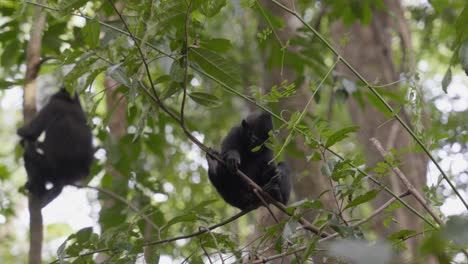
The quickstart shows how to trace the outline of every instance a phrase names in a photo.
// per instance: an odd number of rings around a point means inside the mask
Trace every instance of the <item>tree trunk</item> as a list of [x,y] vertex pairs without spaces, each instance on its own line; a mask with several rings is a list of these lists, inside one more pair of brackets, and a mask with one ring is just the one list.
[[[40,7],[35,7],[34,12],[34,18],[30,33],[30,40],[27,46],[26,71],[24,93],[23,107],[24,123],[27,123],[33,119],[36,113],[36,99],[37,77],[40,67],[40,61],[42,42],[42,35],[46,20],[46,12]],[[40,264],[42,260],[43,223],[41,211],[41,204],[40,199],[29,193],[28,198],[29,204],[30,224],[30,228],[29,232],[30,236],[29,261],[30,264]],[[45,4],[44,1],[40,1],[40,4]]]
[[[399,73],[396,69],[391,46],[393,37],[392,30],[397,27],[405,46],[409,48],[411,39],[407,31],[403,30],[406,26],[406,22],[403,17],[400,5],[397,1],[386,0],[388,11],[374,11],[371,24],[365,26],[357,23],[347,27],[341,22],[332,23],[331,30],[336,47],[340,47],[340,54],[366,79],[371,82],[378,80],[378,85],[388,84],[399,80]],[[392,149],[400,150],[412,145],[411,137],[395,119],[389,122],[387,118],[367,101],[365,109],[362,109],[354,98],[349,98],[348,108],[354,123],[360,126],[358,138],[364,149],[367,167],[372,168],[383,159],[369,141],[372,137],[376,137],[384,146],[387,150]],[[414,185],[421,191],[426,182],[427,157],[421,153],[407,152],[400,157],[402,163],[400,167]],[[394,231],[404,229],[410,229],[422,232],[422,221],[406,209],[399,209],[396,214],[397,226],[386,229],[378,219],[374,221],[375,229],[381,236],[385,236]],[[392,174],[383,179],[384,184],[389,184],[392,190],[399,194],[405,191],[405,187],[397,179],[396,175]],[[339,72],[344,74],[347,78],[355,81],[358,79],[341,63],[338,67]],[[390,198],[388,194],[382,192],[375,201],[375,206],[378,207]],[[349,41],[344,47],[339,45],[339,39],[349,35]],[[412,198],[409,204],[421,212],[421,206]],[[412,251],[416,248],[416,238],[406,244]],[[398,88],[394,86],[388,86],[388,90]],[[391,17],[396,13],[402,16]],[[364,93],[366,87],[360,87]],[[409,66],[413,64],[410,58]],[[405,55],[410,50],[406,50]]]
[[[323,191],[330,188],[329,182],[326,177],[322,176],[320,169],[321,163],[318,162],[310,163],[306,161],[305,156],[310,150],[304,144],[304,138],[298,135],[291,144],[295,144],[296,149],[305,154],[303,158],[284,157],[292,169],[293,185],[293,193],[296,200],[317,198]],[[276,16],[282,17],[286,24],[284,28],[277,32],[280,39],[283,44],[295,36],[297,28],[301,25],[300,21],[290,14],[279,8],[270,1],[264,0],[262,5]],[[286,80],[290,83],[297,78],[295,70],[285,65],[282,69],[275,67],[269,69],[264,65],[264,71],[263,85],[264,89],[268,91],[272,86],[277,85]],[[290,112],[297,111],[301,111],[306,106],[307,102],[312,95],[304,86],[297,89],[297,94],[280,103],[280,108],[290,110]],[[261,226],[268,226],[276,223],[274,219],[265,208],[258,209],[258,221]],[[333,206],[332,197],[327,194],[320,197],[325,206]],[[291,256],[286,258],[273,261],[273,263],[288,263],[292,261]],[[296,1],[282,0],[282,4],[289,6]],[[275,253],[272,249],[265,254],[274,255]],[[276,216],[279,220],[285,214],[280,214]],[[307,110],[313,113],[313,105]],[[283,140],[287,135],[283,134],[282,136]],[[266,58],[264,58],[264,64],[266,64]]]
[[[115,80],[108,76],[107,75],[104,81],[104,85],[106,93],[106,106],[109,114],[111,110],[114,110],[108,124],[112,141],[117,141],[126,134],[127,125],[126,120],[126,100],[123,94],[116,92],[117,87],[118,89],[118,84]],[[116,201],[113,198],[103,195],[99,197],[102,205],[101,214],[114,205]],[[121,182],[125,180],[120,173],[116,173],[114,168],[110,166],[106,166],[106,170],[113,178],[115,182]],[[105,263],[108,259],[108,255],[104,253],[99,253],[96,259],[96,263]]]

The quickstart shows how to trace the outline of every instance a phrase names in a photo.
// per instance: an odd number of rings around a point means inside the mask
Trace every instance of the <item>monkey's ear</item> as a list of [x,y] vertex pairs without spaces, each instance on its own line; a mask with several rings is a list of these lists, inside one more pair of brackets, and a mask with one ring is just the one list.
[[246,120],[244,118],[241,123],[242,127],[244,128],[248,128],[248,124]]

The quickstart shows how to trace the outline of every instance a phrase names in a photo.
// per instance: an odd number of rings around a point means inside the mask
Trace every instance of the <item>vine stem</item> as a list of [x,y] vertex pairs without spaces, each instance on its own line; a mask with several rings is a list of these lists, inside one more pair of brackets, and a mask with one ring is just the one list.
[[187,93],[188,80],[189,58],[189,43],[188,45],[189,37],[189,36],[190,14],[192,5],[192,1],[188,4],[187,11],[185,21],[185,36],[184,61],[184,78],[183,83],[184,81],[183,90],[183,95],[181,105],[180,113],[180,117],[181,125],[185,127],[185,121],[184,112],[185,104]]

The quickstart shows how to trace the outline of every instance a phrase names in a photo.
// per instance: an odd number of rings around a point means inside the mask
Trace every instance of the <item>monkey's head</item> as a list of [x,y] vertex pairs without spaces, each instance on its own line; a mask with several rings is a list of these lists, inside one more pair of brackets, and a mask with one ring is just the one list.
[[62,87],[59,91],[52,96],[52,99],[55,99],[67,101],[74,102],[78,101],[78,97],[76,93],[75,94],[74,96],[71,96],[69,92],[67,91],[65,87]]
[[249,148],[253,148],[257,146],[263,145],[269,138],[269,133],[273,128],[273,124],[272,119],[269,113],[263,112],[255,112],[250,114],[246,119],[242,120],[242,125],[241,123],[243,129],[244,135],[247,139],[249,143]]

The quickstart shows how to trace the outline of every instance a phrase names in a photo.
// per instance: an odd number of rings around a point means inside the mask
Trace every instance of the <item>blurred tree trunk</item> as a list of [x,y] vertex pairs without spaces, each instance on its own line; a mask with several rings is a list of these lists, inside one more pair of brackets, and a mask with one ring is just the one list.
[[[25,124],[31,121],[34,117],[36,113],[36,101],[37,77],[40,69],[41,61],[42,36],[46,20],[46,12],[40,7],[35,7],[33,21],[30,33],[30,40],[28,43],[26,53],[26,71],[24,92],[23,109],[24,122]],[[29,256],[29,264],[40,264],[42,260],[43,224],[43,220],[41,210],[41,203],[39,199],[30,193],[28,194],[30,221],[29,237],[30,241]],[[39,1],[40,4],[44,4],[45,1]]]
[[[115,80],[108,76],[104,79],[104,84],[106,95],[106,107],[109,113],[113,110],[112,115],[109,121],[108,125],[110,132],[112,142],[117,142],[121,137],[125,135],[127,126],[126,117],[126,100],[123,94],[115,91],[119,85]],[[109,209],[113,207],[116,202],[115,199],[105,195],[98,195],[102,205],[102,208],[100,214],[100,220],[103,216],[103,213],[110,211]],[[124,177],[119,173],[111,166],[106,166],[106,171],[113,177],[113,186],[120,186],[119,182],[125,181]],[[96,262],[99,263],[105,263],[108,259],[108,255],[104,253],[99,253]],[[103,231],[106,227],[101,224]],[[114,192],[116,190],[110,190]]]
[[[317,197],[323,191],[330,188],[327,178],[322,176],[320,170],[320,163],[308,163],[305,158],[295,158],[285,157],[294,172],[294,177],[293,181],[296,200],[300,200],[306,197],[313,198]],[[283,43],[292,38],[296,34],[296,30],[301,24],[296,18],[273,4],[269,1],[262,1],[264,6],[275,15],[283,18],[286,23],[285,28],[277,32],[280,38]],[[282,71],[278,66],[265,71],[264,78],[264,87],[267,91],[274,85],[278,85],[283,81],[293,82],[297,77],[293,69],[285,65]],[[306,89],[305,86],[298,88],[297,94],[281,102],[281,107],[293,111],[301,111],[305,106],[312,94]],[[299,136],[294,140],[295,147],[306,155],[310,151],[304,144],[304,138]],[[324,204],[332,205],[331,200],[332,197],[322,196]],[[280,1],[287,6],[292,4],[290,0],[284,0]],[[312,114],[315,107],[311,106],[309,110]]]
[[[292,169],[293,183],[293,195],[290,201],[295,200],[300,200],[305,198],[312,199],[318,198],[319,194],[325,190],[330,188],[329,182],[326,177],[322,176],[320,169],[321,163],[317,162],[311,163],[307,162],[305,158],[300,158],[284,157]],[[284,28],[277,32],[283,44],[294,36],[298,27],[301,25],[299,20],[267,0],[262,0],[262,5],[276,16],[282,17],[286,24]],[[281,72],[280,66],[271,68],[264,66],[263,88],[267,91],[274,85],[278,85],[283,81],[293,82],[297,78],[295,70],[285,64]],[[281,109],[288,109],[291,111],[300,111],[304,108],[312,94],[304,87],[299,87],[296,94],[280,103]],[[258,210],[258,220],[259,224],[266,227],[276,223],[268,211],[263,207]],[[298,135],[291,144],[295,144],[296,149],[301,152],[306,156],[310,150],[304,144],[304,138]],[[326,207],[333,207],[332,197],[326,194],[320,198]],[[273,263],[289,263],[291,258],[277,260]],[[281,0],[282,4],[289,6],[296,1],[286,0]],[[278,220],[285,216],[281,213],[277,215]],[[270,250],[267,254],[271,255],[275,254],[274,250]],[[264,55],[264,65],[267,65],[267,59]],[[314,109],[312,105],[308,110],[312,113]],[[281,135],[284,138],[288,135]]]
[[[387,11],[373,11],[372,20],[368,26],[356,23],[347,28],[342,22],[336,22],[331,25],[331,31],[336,47],[340,47],[340,53],[366,79],[371,82],[378,80],[377,85],[387,84],[399,80],[399,73],[396,68],[392,51],[392,41],[395,32],[400,35],[404,57],[408,61],[407,68],[412,69],[414,63],[411,54],[411,40],[402,9],[398,1],[386,0]],[[369,141],[372,137],[376,137],[384,146],[387,150],[392,149],[400,150],[412,145],[412,141],[409,135],[396,120],[388,122],[388,119],[367,101],[365,109],[361,108],[355,99],[350,97],[348,101],[348,108],[354,123],[360,126],[358,138],[364,150],[367,166],[372,168],[383,159]],[[408,152],[401,157],[401,169],[420,191],[425,184],[426,180],[427,157],[422,153]],[[379,219],[373,221],[375,230],[383,237],[396,230],[407,229],[422,231],[422,221],[408,210],[400,208],[396,213],[396,219],[400,227],[387,229]],[[391,174],[382,180],[389,185],[392,190],[398,194],[406,190],[395,175]],[[339,64],[338,69],[346,78],[356,81],[358,80],[343,64]],[[382,192],[373,204],[377,207],[390,198],[388,194]],[[345,36],[349,37],[349,41],[344,47],[339,44],[339,40]],[[422,208],[411,197],[410,204],[420,212]],[[413,238],[407,245],[413,251],[417,240]],[[387,86],[390,91],[399,88],[395,86]],[[359,87],[365,91],[365,87]]]

